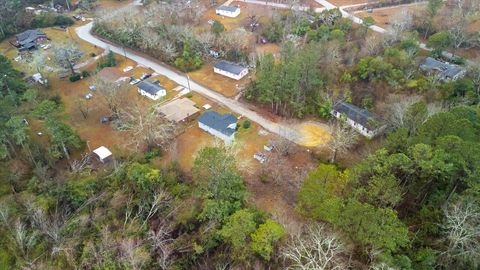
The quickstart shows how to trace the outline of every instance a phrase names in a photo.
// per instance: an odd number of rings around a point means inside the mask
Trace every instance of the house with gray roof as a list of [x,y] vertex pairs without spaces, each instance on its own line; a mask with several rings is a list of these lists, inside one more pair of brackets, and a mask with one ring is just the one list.
[[198,119],[198,123],[200,128],[205,131],[223,140],[227,145],[233,142],[237,124],[238,119],[234,115],[230,114],[224,114],[222,115],[214,111],[205,111]]
[[216,14],[219,15],[234,18],[240,15],[241,10],[239,6],[227,6],[223,5],[216,8]]
[[136,85],[137,87],[138,92],[143,96],[145,96],[153,100],[157,100],[162,97],[166,96],[166,90],[158,83],[151,82],[146,80],[142,81]]
[[31,50],[36,49],[37,45],[38,44],[47,40],[47,35],[39,30],[34,29],[32,30],[27,30],[21,33],[16,35],[16,41],[12,44],[16,47],[21,51]]
[[219,60],[214,66],[214,72],[218,74],[220,74],[236,80],[240,80],[241,79],[248,74],[248,68],[242,65],[223,60]]
[[371,139],[382,132],[387,126],[381,122],[383,121],[372,114],[372,113],[365,109],[356,106],[350,103],[342,101],[338,101],[340,102],[335,103],[331,111],[331,114],[338,119],[344,120],[348,124],[354,129],[364,136]]
[[433,73],[437,75],[441,80],[445,81],[456,80],[462,77],[466,74],[466,69],[457,65],[437,60],[431,57],[427,57],[422,61],[420,65],[420,69],[428,73]]

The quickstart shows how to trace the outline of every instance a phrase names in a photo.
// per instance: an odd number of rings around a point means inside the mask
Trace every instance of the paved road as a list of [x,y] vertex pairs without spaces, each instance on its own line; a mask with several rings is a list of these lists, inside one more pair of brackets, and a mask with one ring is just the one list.
[[[301,137],[299,133],[286,124],[282,123],[276,123],[267,119],[255,112],[251,110],[239,102],[224,96],[195,82],[190,80],[190,84],[191,90],[200,94],[218,103],[243,116],[248,118],[257,123],[265,129],[273,133],[295,142],[299,141]],[[149,67],[157,73],[165,76],[179,84],[185,86],[189,84],[185,75],[181,74],[166,66],[160,64],[132,51],[128,50],[125,53],[127,57],[140,64]],[[93,22],[91,22],[75,29],[78,36],[82,39],[101,48],[109,49],[117,54],[124,55],[124,51],[122,47],[106,43],[91,34],[90,32],[93,26]]]

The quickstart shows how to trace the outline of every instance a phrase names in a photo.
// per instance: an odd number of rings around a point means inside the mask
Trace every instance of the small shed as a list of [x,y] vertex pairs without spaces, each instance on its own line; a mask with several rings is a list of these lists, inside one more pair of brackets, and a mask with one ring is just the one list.
[[94,150],[93,149],[93,153],[97,155],[100,161],[103,163],[107,161],[108,161],[109,158],[112,157],[112,153],[109,149],[104,146],[100,146],[100,147]]
[[236,6],[229,6],[223,5],[216,8],[216,14],[218,15],[234,18],[240,15],[241,9],[240,11],[240,7]]

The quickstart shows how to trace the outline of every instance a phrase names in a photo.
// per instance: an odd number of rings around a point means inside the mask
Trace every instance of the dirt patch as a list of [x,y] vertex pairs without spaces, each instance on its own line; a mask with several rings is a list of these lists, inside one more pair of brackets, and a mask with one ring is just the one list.
[[362,4],[366,4],[369,2],[366,0],[331,0],[329,2],[337,6],[337,7],[353,5]]
[[299,141],[299,144],[306,147],[317,147],[325,144],[330,138],[330,134],[328,126],[318,123],[311,122],[307,122],[298,125],[296,129],[299,131],[302,136]]

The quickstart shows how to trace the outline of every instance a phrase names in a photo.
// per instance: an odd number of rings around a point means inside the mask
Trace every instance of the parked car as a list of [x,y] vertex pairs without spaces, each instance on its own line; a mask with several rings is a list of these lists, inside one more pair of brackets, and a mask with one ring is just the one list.
[[93,91],[96,89],[95,85],[90,85],[89,88],[92,92]]
[[114,120],[113,119],[112,117],[102,117],[100,120],[101,123],[105,124],[110,122]]
[[94,96],[90,93],[89,93],[85,95],[85,98],[88,100],[92,98]]
[[132,66],[128,66],[124,68],[123,71],[124,72],[128,72],[132,70],[134,68]]
[[140,80],[144,80],[152,76],[152,74],[146,73],[144,73],[140,78]]

